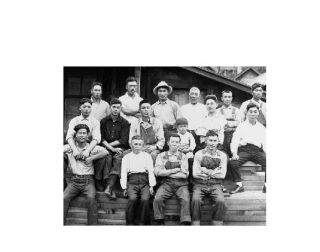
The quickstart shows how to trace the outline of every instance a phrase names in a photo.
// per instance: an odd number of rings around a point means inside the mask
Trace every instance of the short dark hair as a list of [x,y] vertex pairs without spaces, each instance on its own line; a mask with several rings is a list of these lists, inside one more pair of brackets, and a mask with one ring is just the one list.
[[247,112],[250,108],[256,107],[259,111],[260,110],[259,106],[255,103],[249,103],[246,108]]
[[180,142],[181,140],[181,138],[179,134],[175,133],[171,133],[169,136],[168,141],[169,141],[171,137],[175,137],[179,138]]
[[188,120],[186,118],[182,117],[183,118],[179,118],[176,120],[176,124],[177,126],[180,125],[188,125]]
[[128,84],[128,82],[133,82],[133,81],[137,82],[136,78],[134,76],[130,76],[126,78],[126,84]]
[[102,90],[102,83],[100,82],[94,81],[91,85],[91,90],[95,87],[93,86],[97,86],[97,85],[101,87]]
[[82,98],[79,103],[81,104],[79,105],[83,105],[85,103],[90,103],[92,106],[92,102],[91,99],[87,98]]
[[143,138],[141,137],[143,136],[137,135],[136,135],[131,138],[131,142],[134,140],[142,140],[144,142]]
[[87,132],[88,134],[90,131],[89,127],[85,124],[79,124],[74,127],[74,131],[77,133],[80,129],[85,129]]
[[141,105],[145,103],[147,103],[151,105],[151,102],[149,100],[145,99],[144,99],[140,101],[139,104],[139,108],[141,108]]
[[231,90],[223,90],[222,93],[222,97],[224,93],[229,93],[233,94]]
[[219,138],[218,134],[213,130],[209,130],[206,134],[206,137],[213,136],[217,136]]
[[112,106],[114,104],[118,104],[122,105],[122,102],[117,98],[112,98],[110,102],[110,106]]
[[216,95],[207,95],[205,98],[204,103],[208,102],[207,101],[207,100],[212,99],[217,103],[218,100],[217,99]]
[[264,87],[265,86],[259,83],[254,83],[251,88],[252,92],[253,91],[257,88],[261,87],[263,90]]

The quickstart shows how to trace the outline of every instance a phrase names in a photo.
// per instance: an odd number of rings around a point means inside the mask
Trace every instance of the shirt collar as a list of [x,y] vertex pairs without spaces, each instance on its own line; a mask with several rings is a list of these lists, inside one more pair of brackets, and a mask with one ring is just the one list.
[[80,117],[80,121],[81,121],[85,120],[90,121],[91,115],[90,115],[86,118],[85,119],[81,113]]
[[137,96],[137,92],[135,92],[133,97],[131,97],[128,93],[127,91],[125,94],[125,96],[131,99],[135,99]]
[[79,142],[75,141],[75,144],[77,148],[82,150],[86,150],[89,145],[87,142],[86,145],[84,147],[80,148],[78,143]]
[[175,152],[174,154],[170,151],[167,152],[169,156],[178,156],[179,155],[179,151]]
[[152,122],[152,117],[150,116],[147,122],[143,121],[141,116],[139,119],[137,120],[139,120],[139,124],[143,123],[147,123],[151,124]]
[[232,109],[234,107],[231,105],[227,107],[224,103],[221,108],[226,109]]
[[[119,115],[116,119],[115,121],[122,122],[123,118]],[[109,115],[105,118],[107,118],[107,120],[113,121],[112,117],[110,116],[112,115]]]
[[94,102],[92,95],[91,98],[92,103],[101,103],[102,99],[100,99],[102,98],[98,99],[98,102]]
[[168,104],[169,100],[168,97],[166,100],[162,102],[159,100],[158,99],[158,104]]

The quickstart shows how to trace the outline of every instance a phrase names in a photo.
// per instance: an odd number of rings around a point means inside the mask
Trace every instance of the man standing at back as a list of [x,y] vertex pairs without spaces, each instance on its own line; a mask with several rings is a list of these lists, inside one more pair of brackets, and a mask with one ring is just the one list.
[[242,103],[241,107],[240,108],[241,122],[245,121],[246,120],[247,110],[247,106],[251,103],[257,104],[259,108],[259,116],[257,120],[263,125],[266,127],[266,103],[261,100],[263,92],[263,85],[259,83],[254,83],[252,86],[252,92],[253,98]]
[[98,82],[93,82],[91,88],[91,100],[92,102],[91,115],[99,121],[111,113],[109,103],[101,99],[102,91],[102,83]]
[[166,142],[164,150],[168,150],[167,142],[170,134],[176,134],[177,132],[176,125],[176,121],[178,118],[182,118],[182,116],[179,105],[175,102],[169,99],[168,97],[172,92],[172,87],[168,85],[165,81],[161,81],[153,90],[153,93],[158,96],[159,100],[152,105],[152,111],[151,115],[161,120],[163,125],[165,141]]
[[188,129],[195,139],[197,145],[201,144],[200,143],[199,138],[196,134],[195,131],[200,127],[201,119],[205,117],[207,113],[207,112],[206,108],[204,104],[199,103],[200,93],[200,89],[196,87],[192,87],[189,92],[189,97],[190,103],[183,105],[181,108],[182,115],[188,120]]
[[240,121],[240,114],[239,109],[231,105],[233,99],[232,95],[232,91],[226,90],[222,92],[222,95],[221,99],[223,103],[223,105],[218,109],[217,110],[226,120],[226,124],[224,127],[224,141],[223,143],[224,149],[230,157],[232,156],[231,149],[230,151],[230,146],[233,134],[237,126],[239,125]]
[[130,124],[136,121],[136,119],[139,115],[139,104],[142,99],[137,92],[137,84],[136,78],[131,76],[126,79],[126,88],[127,92],[122,96],[118,98],[122,103],[121,112],[121,116],[127,120]]

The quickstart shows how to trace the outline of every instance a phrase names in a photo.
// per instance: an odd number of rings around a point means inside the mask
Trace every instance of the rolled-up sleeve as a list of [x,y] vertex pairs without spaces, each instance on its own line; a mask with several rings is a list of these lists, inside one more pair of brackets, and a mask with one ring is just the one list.
[[123,190],[127,189],[127,181],[128,165],[128,156],[124,156],[122,160],[121,169],[121,174],[120,183]]
[[92,131],[91,136],[92,134],[92,139],[97,141],[97,144],[99,144],[101,140],[100,124],[97,120],[93,120],[95,121],[92,121]]
[[156,181],[154,171],[153,162],[152,157],[148,154],[147,158],[146,159],[148,174],[149,182],[150,187],[152,187],[156,185]]
[[67,142],[69,138],[73,138],[75,133],[74,128],[76,124],[76,118],[73,118],[69,123],[68,131],[67,132],[66,136],[66,140]]
[[199,151],[195,154],[194,158],[193,167],[192,166],[193,172],[193,176],[196,177],[203,177],[199,174],[201,174],[201,170],[200,169],[201,165],[202,155],[200,151]]
[[238,152],[238,148],[240,140],[241,128],[242,128],[241,125],[237,127],[233,135],[232,140],[230,146],[230,147],[232,154],[236,153]]
[[130,142],[133,136],[137,135],[137,131],[139,123],[140,122],[133,122],[133,124],[132,122],[130,126],[129,137],[129,142]]
[[156,144],[160,150],[162,150],[165,144],[164,132],[162,122],[159,120],[155,119],[155,127],[157,140],[158,140]]

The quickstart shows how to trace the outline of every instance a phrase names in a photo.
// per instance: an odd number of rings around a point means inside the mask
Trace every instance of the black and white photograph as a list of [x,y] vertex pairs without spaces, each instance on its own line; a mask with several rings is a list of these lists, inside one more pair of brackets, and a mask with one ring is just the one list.
[[317,161],[320,140],[318,131],[319,89],[318,79],[320,50],[319,22],[319,4],[317,0],[293,1],[216,0],[180,1],[171,0],[65,1],[14,0],[0,2],[1,38],[0,42],[1,126],[1,234],[0,251],[55,252],[59,251],[86,252],[106,251],[195,252],[219,251],[224,252],[319,251],[318,234],[320,205],[318,198],[320,169]]
[[266,66],[161,67],[70,67],[64,66],[64,146],[63,150],[64,160],[64,225],[195,225],[260,226],[266,225]]

